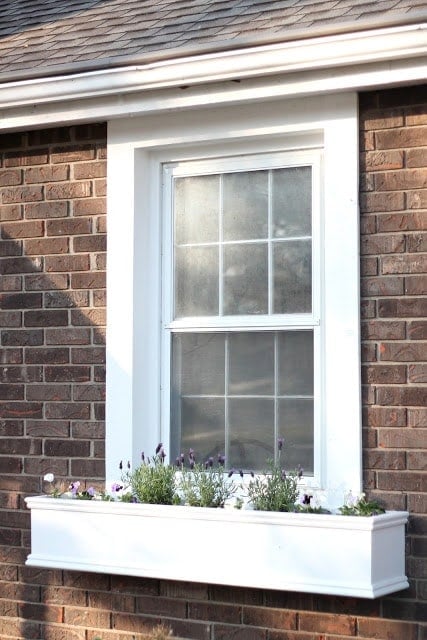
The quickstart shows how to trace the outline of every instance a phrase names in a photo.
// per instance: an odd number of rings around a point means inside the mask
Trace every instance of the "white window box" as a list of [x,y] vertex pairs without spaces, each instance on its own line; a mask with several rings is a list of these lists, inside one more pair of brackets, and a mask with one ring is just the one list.
[[273,513],[244,510],[203,508],[57,499],[43,496],[25,499],[31,512],[32,551],[26,563],[33,566],[239,586],[373,598],[407,588],[408,584],[404,571],[404,553],[406,512],[392,512],[372,517],[358,517],[334,515]]

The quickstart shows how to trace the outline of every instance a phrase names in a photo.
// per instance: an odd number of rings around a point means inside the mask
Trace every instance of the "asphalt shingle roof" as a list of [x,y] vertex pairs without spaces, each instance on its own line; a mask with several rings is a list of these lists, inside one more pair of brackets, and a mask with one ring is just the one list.
[[157,59],[165,54],[172,57],[204,50],[245,46],[262,41],[275,41],[320,34],[329,30],[351,30],[374,24],[375,19],[403,23],[414,21],[427,12],[427,2],[423,0],[3,0],[0,4],[0,82],[17,78],[42,76],[66,71],[124,65],[142,59]]

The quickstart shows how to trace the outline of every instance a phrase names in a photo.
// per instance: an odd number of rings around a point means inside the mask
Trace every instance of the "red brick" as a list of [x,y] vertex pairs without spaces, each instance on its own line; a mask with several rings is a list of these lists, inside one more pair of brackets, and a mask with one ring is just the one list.
[[89,272],[87,273],[78,273],[72,274],[71,279],[71,289],[97,289],[102,288],[106,286],[106,272]]
[[401,299],[383,299],[378,301],[378,313],[379,317],[399,317],[401,318],[423,316],[427,315],[427,301],[419,298],[403,298]]
[[87,382],[90,380],[91,370],[89,366],[47,366],[45,369],[45,376],[46,382]]
[[403,449],[401,450],[427,448],[427,434],[425,429],[419,428],[393,429],[384,428],[379,430],[378,435],[378,446],[381,447]]
[[[8,385],[3,383],[0,387],[0,400],[24,400],[24,386],[15,384]],[[1,439],[0,444],[1,446]]]
[[368,130],[389,129],[394,129],[403,126],[404,121],[402,110],[394,110],[388,113],[387,113],[382,110],[375,109],[363,113],[363,117],[361,119],[361,127]]
[[360,196],[360,203],[361,211],[365,213],[400,211],[404,209],[404,192],[391,192],[393,193],[383,192],[379,193],[373,192],[371,193],[362,193]]
[[375,175],[375,191],[399,191],[403,189],[409,190],[412,189],[423,189],[427,187],[427,177],[425,169],[405,169],[407,170],[391,171],[384,173],[379,173]]
[[369,320],[362,323],[362,339],[367,340],[401,340],[405,338],[406,330],[405,323],[401,321],[373,320]]
[[25,184],[54,182],[67,180],[69,176],[69,167],[66,165],[54,166],[56,165],[47,165],[40,167],[32,167],[25,170],[24,176]]
[[18,220],[22,218],[22,207],[19,205],[12,205],[6,206],[4,205],[0,205],[0,221],[4,222],[10,220]]
[[358,626],[359,634],[365,638],[376,638],[382,640],[386,638],[389,640],[417,640],[417,627],[412,623],[393,620],[366,618],[362,618],[358,617]]
[[68,311],[64,310],[46,310],[31,311],[26,311],[24,315],[24,325],[27,327],[33,327],[38,326],[43,327],[68,326]]
[[5,312],[0,310],[0,327],[9,327],[7,328],[17,327],[21,326],[22,322],[22,316],[21,312],[15,311],[9,311]]
[[381,273],[385,275],[389,274],[408,273],[426,273],[427,269],[427,256],[419,255],[413,255],[403,254],[405,255],[389,256],[385,256],[381,258]]
[[27,386],[26,396],[27,400],[39,400],[62,401],[71,400],[71,385],[51,385],[47,384],[37,385],[33,384]]
[[4,293],[0,295],[0,304],[2,309],[33,309],[41,307],[42,297],[40,293]]
[[28,436],[35,437],[40,437],[44,438],[49,437],[68,438],[70,434],[70,427],[68,421],[40,420],[26,420],[26,432]]
[[373,276],[378,275],[378,257],[368,256],[370,257],[361,257],[360,264],[361,276]]
[[32,348],[26,348],[25,353],[25,361],[29,364],[67,364],[69,361],[69,349],[65,347],[51,348],[45,347],[41,348],[30,347]]
[[5,154],[5,159],[4,166],[10,167],[13,166],[28,166],[44,164],[48,163],[48,151],[45,149],[27,149],[23,153],[21,149],[19,152],[9,152]]
[[89,385],[86,384],[82,385],[75,385],[73,388],[73,401],[105,401],[105,385],[97,385],[93,384]]
[[73,403],[70,402],[66,403],[45,403],[45,416],[47,419],[62,420],[86,420],[90,418],[91,409],[89,403]]
[[178,600],[180,599],[146,596],[136,596],[135,603],[135,611],[140,614],[147,615],[152,615],[167,616],[185,618],[186,616],[187,606],[185,600]]
[[422,140],[426,140],[427,131],[427,127],[419,126],[420,127],[403,128],[380,131],[376,132],[375,135],[376,145],[377,149],[400,149],[410,147],[419,147]]
[[398,470],[402,470],[406,468],[406,457],[404,451],[396,451],[370,450],[364,452],[364,465],[366,469]]
[[43,202],[27,204],[24,206],[25,218],[28,219],[39,219],[59,218],[66,217],[68,214],[69,203],[65,201],[58,202]]
[[76,252],[98,252],[106,250],[106,235],[87,235],[73,238],[73,250]]
[[420,470],[427,471],[427,454],[425,449],[424,449],[420,451],[408,451],[407,456],[407,466],[408,470]]
[[92,198],[84,200],[77,200],[72,203],[73,211],[74,216],[82,216],[95,215],[106,214],[106,210],[107,206],[105,198]]
[[14,256],[18,256],[22,255],[22,242],[10,241],[0,241],[0,257]]
[[427,360],[427,344],[412,342],[391,342],[389,343],[381,343],[379,349],[380,359],[384,361],[394,361],[405,362],[422,361]]
[[95,152],[92,146],[75,145],[71,146],[55,147],[52,152],[51,157],[51,161],[54,163],[64,163],[81,161],[86,160],[93,160],[95,157]]
[[96,231],[99,233],[106,233],[107,231],[107,216],[104,215],[97,218],[96,223]]
[[67,289],[69,284],[69,276],[66,274],[37,274],[35,275],[29,275],[25,276],[25,289],[31,291],[40,291],[59,290]]
[[1,335],[2,345],[5,346],[39,346],[43,344],[44,341],[43,330],[24,330],[16,330],[2,331]]
[[425,229],[427,226],[427,212],[423,212],[409,212],[381,214],[377,216],[377,227],[379,233],[394,231],[408,231]]
[[45,261],[46,267],[46,271],[49,272],[88,271],[90,267],[89,255],[85,254],[80,255],[58,256],[47,256]]
[[90,197],[92,190],[92,186],[90,182],[86,181],[82,182],[71,182],[54,184],[50,184],[45,187],[47,200],[59,200]]
[[423,406],[427,404],[427,387],[414,387],[416,386],[399,387],[393,386],[395,387],[379,387],[377,390],[377,403],[381,405],[392,405],[415,406]]
[[307,612],[299,612],[299,628],[303,631],[313,631],[319,633],[343,634],[349,636],[354,636],[356,633],[356,621],[354,617],[346,615],[326,614]]
[[22,173],[20,169],[0,169],[0,187],[21,185],[22,181]]
[[40,237],[44,235],[44,222],[40,220],[41,221],[30,221],[32,222],[25,221],[3,224],[2,227],[2,237],[8,239],[16,239],[25,238]]
[[47,221],[46,226],[46,232],[48,236],[62,236],[86,234],[91,233],[92,227],[92,222],[91,218],[63,218],[59,219],[55,219]]
[[45,308],[58,308],[87,307],[89,304],[89,291],[53,291],[45,293],[44,298]]
[[406,198],[406,205],[408,209],[427,209],[427,190],[421,190],[419,191],[411,191],[407,193]]
[[0,284],[0,291],[18,291],[22,290],[22,276],[18,276],[12,275],[8,276],[6,275],[1,277]]
[[404,279],[400,277],[391,277],[363,278],[361,284],[361,294],[364,296],[378,296],[401,295],[404,293]]
[[64,254],[68,252],[69,248],[69,242],[68,238],[44,238],[46,239],[30,240],[26,240],[24,244],[24,250],[27,255],[38,255],[42,256],[52,254]]
[[37,402],[16,402],[0,402],[0,411],[3,418],[42,418],[43,408],[41,403]]
[[105,179],[98,179],[94,181],[94,194],[97,198],[98,197],[106,196],[107,190],[107,183]]
[[49,457],[88,457],[90,453],[90,441],[67,440],[56,438],[58,439],[51,440],[47,439],[44,443],[44,454]]
[[72,459],[71,462],[71,474],[73,477],[77,477],[89,479],[93,479],[97,478],[101,479],[105,478],[105,465],[103,460],[96,459]]
[[408,408],[408,427],[427,427],[427,408]]
[[426,275],[422,274],[415,276],[409,276],[405,278],[405,293],[408,295],[426,295]]
[[427,167],[426,152],[425,148],[414,148],[406,151],[405,156],[406,161],[406,165],[408,168],[417,167]]
[[71,328],[67,327],[62,329],[46,329],[45,333],[46,343],[48,345],[83,345],[90,344],[90,339],[91,337],[89,328]]
[[404,152],[401,150],[392,150],[390,151],[371,151],[365,154],[361,154],[361,171],[383,171],[403,168],[404,164]]
[[71,310],[71,324],[77,326],[93,326],[93,325],[97,326],[101,325],[102,326],[106,326],[106,315],[105,310],[99,308],[97,309],[89,309],[85,310],[81,309]]
[[377,475],[378,488],[381,489],[397,491],[412,491],[427,492],[427,474],[411,471],[395,471],[392,473],[378,470]]
[[421,321],[416,321],[408,322],[408,338],[412,340],[423,340],[427,339],[427,321],[423,321],[419,320]]
[[37,382],[41,382],[43,378],[43,369],[39,366],[8,366],[6,367],[0,367],[0,380],[2,383]]
[[34,185],[35,186],[25,186],[4,188],[1,192],[2,202],[4,204],[9,204],[25,202],[34,202],[43,200],[43,187]]
[[40,272],[42,269],[43,261],[38,257],[31,259],[27,257],[15,257],[13,258],[8,258],[2,259],[2,274],[8,274],[29,273]]
[[92,162],[77,163],[73,164],[73,176],[75,180],[85,179],[102,178],[106,176],[106,170],[107,166],[105,161],[96,161]]
[[362,381],[366,384],[393,384],[406,382],[406,366],[402,365],[394,366],[386,366],[379,364],[362,368]]
[[0,363],[5,365],[10,364],[22,364],[23,360],[23,352],[22,348],[8,348],[0,350]]
[[413,233],[407,235],[407,251],[412,253],[421,252],[427,252],[427,232],[424,233]]
[[396,234],[394,235],[388,234],[386,235],[382,235],[366,236],[361,238],[361,254],[364,255],[391,253],[400,253],[405,251],[405,238],[403,234]]

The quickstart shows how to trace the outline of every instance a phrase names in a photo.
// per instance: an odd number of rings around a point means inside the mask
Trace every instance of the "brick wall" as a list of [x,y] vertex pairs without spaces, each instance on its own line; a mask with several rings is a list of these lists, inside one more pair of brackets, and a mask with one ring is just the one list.
[[427,195],[425,163],[426,95],[422,88],[366,94],[361,97],[362,169],[362,255],[365,486],[392,508],[408,508],[411,512],[408,558],[410,589],[395,596],[374,601],[153,580],[30,568],[23,565],[29,546],[29,516],[22,497],[41,492],[40,478],[47,470],[65,478],[103,479],[103,453],[105,217],[105,126],[83,126],[0,136],[1,288],[0,497],[0,640],[138,640],[146,628],[164,620],[182,637],[206,640],[427,640],[426,611],[427,581],[426,552],[427,530],[425,472],[425,424],[422,369],[423,327],[422,274],[426,272],[423,249]]

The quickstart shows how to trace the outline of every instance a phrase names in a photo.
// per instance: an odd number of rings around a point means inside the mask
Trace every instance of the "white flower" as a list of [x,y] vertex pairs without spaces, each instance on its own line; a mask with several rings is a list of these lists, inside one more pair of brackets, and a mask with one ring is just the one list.
[[47,473],[46,475],[45,473],[43,480],[50,483],[54,481],[54,474],[52,473]]

